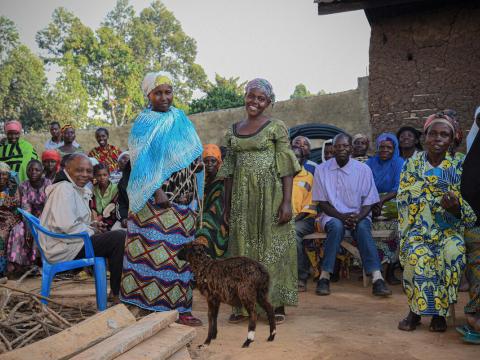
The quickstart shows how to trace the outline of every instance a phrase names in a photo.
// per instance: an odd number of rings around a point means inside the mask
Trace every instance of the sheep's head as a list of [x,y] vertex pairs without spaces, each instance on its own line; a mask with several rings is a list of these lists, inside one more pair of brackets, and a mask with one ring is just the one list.
[[178,259],[185,261],[192,262],[192,258],[193,259],[208,257],[205,246],[194,242],[186,244],[183,247],[177,254]]

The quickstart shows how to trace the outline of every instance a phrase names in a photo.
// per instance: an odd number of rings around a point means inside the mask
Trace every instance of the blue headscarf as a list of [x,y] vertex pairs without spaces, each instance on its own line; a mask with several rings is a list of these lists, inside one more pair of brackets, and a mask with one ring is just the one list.
[[139,212],[153,195],[172,174],[185,168],[202,155],[203,147],[193,125],[183,111],[171,106],[167,112],[156,112],[150,109],[146,109],[139,114],[134,123],[129,136],[128,144],[132,169],[127,189],[129,199],[130,209],[135,213]]
[[[390,133],[382,133],[376,140],[376,146],[377,154],[367,160],[366,164],[371,168],[373,175],[375,184],[379,193],[385,193],[396,192],[399,186],[400,176],[404,161],[400,156],[398,140],[394,134]],[[378,153],[380,144],[384,141],[391,141],[394,147],[393,155],[391,159],[384,161],[380,159]]]

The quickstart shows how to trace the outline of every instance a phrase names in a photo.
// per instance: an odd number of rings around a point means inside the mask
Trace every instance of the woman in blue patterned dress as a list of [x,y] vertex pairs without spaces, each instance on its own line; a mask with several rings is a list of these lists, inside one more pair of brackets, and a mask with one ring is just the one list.
[[453,121],[446,115],[433,115],[428,118],[424,128],[426,139],[426,152],[420,152],[407,160],[402,171],[397,199],[399,215],[400,245],[400,259],[404,268],[403,285],[408,301],[410,312],[399,324],[399,330],[413,331],[420,322],[422,316],[431,316],[430,331],[443,332],[447,327],[446,318],[449,314],[450,305],[456,303],[461,274],[465,266],[465,254],[464,233],[465,227],[472,226],[476,220],[475,214],[470,206],[463,198],[460,192],[463,158],[451,156],[449,150],[453,144],[455,131]]
[[160,311],[177,310],[180,314],[178,322],[186,325],[197,326],[201,325],[201,321],[191,315],[192,299],[192,274],[189,264],[178,259],[177,254],[183,245],[194,240],[197,219],[198,199],[202,199],[203,179],[202,165],[196,161],[202,154],[202,145],[193,125],[182,111],[172,106],[173,96],[172,79],[167,73],[147,73],[142,84],[142,89],[152,105],[140,113],[133,126],[129,138],[130,159],[132,168],[127,189],[130,211],[127,224],[128,231],[121,284],[121,300],[150,311]]

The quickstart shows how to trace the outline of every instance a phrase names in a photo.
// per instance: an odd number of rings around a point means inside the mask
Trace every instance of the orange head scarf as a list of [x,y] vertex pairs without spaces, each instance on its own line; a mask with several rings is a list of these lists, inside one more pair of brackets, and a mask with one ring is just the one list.
[[218,166],[220,166],[222,162],[221,150],[220,149],[217,145],[213,144],[206,144],[205,146],[204,144],[204,149],[202,154],[202,158],[204,159],[208,157],[212,157],[216,158],[218,162]]
[[42,154],[42,162],[48,160],[55,160],[56,162],[56,171],[58,172],[60,168],[61,162],[61,157],[58,151],[53,149],[49,149],[51,150],[45,150]]

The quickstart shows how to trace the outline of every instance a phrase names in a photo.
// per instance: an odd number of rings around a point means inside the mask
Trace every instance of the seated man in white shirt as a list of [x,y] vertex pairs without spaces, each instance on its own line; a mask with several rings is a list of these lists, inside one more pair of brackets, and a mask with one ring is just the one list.
[[[123,259],[126,234],[124,230],[106,231],[106,225],[99,222],[92,222],[91,211],[88,204],[93,193],[85,186],[93,178],[93,169],[89,158],[83,154],[72,154],[68,159],[64,170],[58,173],[53,185],[46,188],[47,200],[40,219],[42,226],[55,233],[71,234],[86,232],[90,234],[95,256],[104,257],[108,260],[110,275],[111,301],[118,304]],[[43,251],[48,261],[53,263],[85,258],[84,242],[81,238],[61,239],[53,238],[40,234],[39,241]]]
[[373,287],[373,294],[377,296],[386,296],[391,295],[391,291],[387,288],[380,271],[381,266],[376,247],[371,234],[371,209],[373,205],[379,202],[379,197],[370,168],[366,165],[356,160],[351,158],[352,150],[352,139],[350,135],[340,134],[334,138],[333,142],[335,157],[319,165],[315,171],[313,191],[313,201],[317,201],[322,212],[320,219],[321,226],[325,229],[327,236],[325,243],[321,274],[317,284],[316,295],[330,295],[330,275],[334,270],[335,260],[346,230],[350,230],[354,239],[356,240],[365,272],[372,275]]

